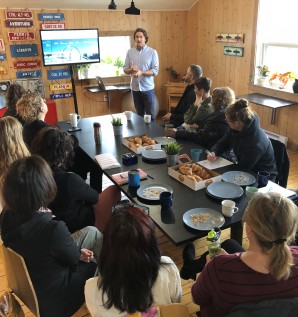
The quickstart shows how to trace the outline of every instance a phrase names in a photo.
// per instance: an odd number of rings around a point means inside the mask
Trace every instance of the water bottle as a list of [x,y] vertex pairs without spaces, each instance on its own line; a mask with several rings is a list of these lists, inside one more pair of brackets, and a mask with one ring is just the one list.
[[101,144],[102,136],[101,131],[101,127],[100,123],[96,122],[94,124],[93,122],[94,132],[94,139],[96,144]]
[[221,231],[219,228],[215,228],[208,232],[207,238],[207,242],[209,254],[210,258],[212,258],[216,255],[220,254],[221,252],[221,243],[220,239]]

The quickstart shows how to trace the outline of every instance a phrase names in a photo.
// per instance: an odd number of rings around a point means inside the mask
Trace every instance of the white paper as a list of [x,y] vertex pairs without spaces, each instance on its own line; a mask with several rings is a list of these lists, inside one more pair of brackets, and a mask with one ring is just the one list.
[[279,193],[284,196],[287,197],[289,197],[297,194],[293,191],[282,187],[275,183],[271,181],[269,181],[266,187],[260,188],[259,188],[258,192],[263,193],[275,192]]
[[116,168],[121,166],[114,156],[110,153],[108,153],[104,154],[96,155],[95,158],[98,163],[103,170],[109,169]]
[[204,167],[209,169],[211,170],[226,166],[231,165],[234,163],[232,162],[227,160],[221,157],[218,157],[218,159],[212,162],[212,161],[207,160],[199,161],[198,163]]

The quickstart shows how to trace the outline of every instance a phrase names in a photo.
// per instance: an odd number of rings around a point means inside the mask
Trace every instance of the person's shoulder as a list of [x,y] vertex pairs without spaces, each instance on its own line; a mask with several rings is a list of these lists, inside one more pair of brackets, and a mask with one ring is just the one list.
[[224,265],[232,265],[233,263],[241,261],[239,257],[239,254],[220,254],[222,255],[215,256],[212,260],[213,264],[217,267],[223,268]]
[[161,260],[160,263],[163,264],[174,264],[173,260],[169,257],[165,256],[161,256]]
[[290,248],[292,255],[294,259],[294,263],[297,264],[298,264],[298,246],[290,246]]
[[93,289],[97,288],[99,277],[94,277],[92,278],[91,278],[87,280],[86,279],[85,285],[85,289]]

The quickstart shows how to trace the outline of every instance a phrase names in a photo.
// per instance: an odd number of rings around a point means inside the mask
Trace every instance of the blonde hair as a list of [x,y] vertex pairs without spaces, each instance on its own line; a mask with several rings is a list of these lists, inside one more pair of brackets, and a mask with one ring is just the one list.
[[17,112],[26,122],[30,122],[36,120],[42,106],[42,98],[39,92],[28,92],[24,95],[23,95],[17,103],[16,108]]
[[1,184],[3,176],[6,172],[11,164],[15,161],[26,156],[30,156],[30,153],[23,140],[22,134],[23,130],[22,126],[18,120],[13,117],[8,116],[6,117],[0,118],[0,179]]
[[289,278],[293,264],[293,258],[288,244],[294,240],[298,225],[297,214],[298,211],[296,205],[289,199],[277,193],[270,193],[266,194],[258,194],[250,201],[244,214],[243,221],[247,222],[253,232],[257,242],[263,252],[269,256],[269,273],[277,280],[285,280]]
[[252,110],[248,107],[248,101],[245,99],[239,99],[233,104],[227,107],[225,112],[227,117],[232,121],[238,121],[242,123],[246,126],[249,125],[249,124],[254,116],[254,114]]
[[212,105],[215,111],[217,111],[221,109],[225,109],[225,108],[235,102],[235,94],[233,90],[228,87],[220,87],[218,88],[214,88],[212,94]]

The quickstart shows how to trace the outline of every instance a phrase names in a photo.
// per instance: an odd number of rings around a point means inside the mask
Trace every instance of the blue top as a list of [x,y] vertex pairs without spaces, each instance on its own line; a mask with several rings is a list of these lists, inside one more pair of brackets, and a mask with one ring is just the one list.
[[[131,63],[137,66],[139,70],[143,71],[152,70],[155,77],[158,73],[159,67],[159,61],[157,51],[145,45],[140,51],[135,47],[128,50],[125,61],[124,69],[130,68]],[[138,78],[131,76],[131,89],[135,91],[148,91],[154,89],[154,76],[142,76]]]

